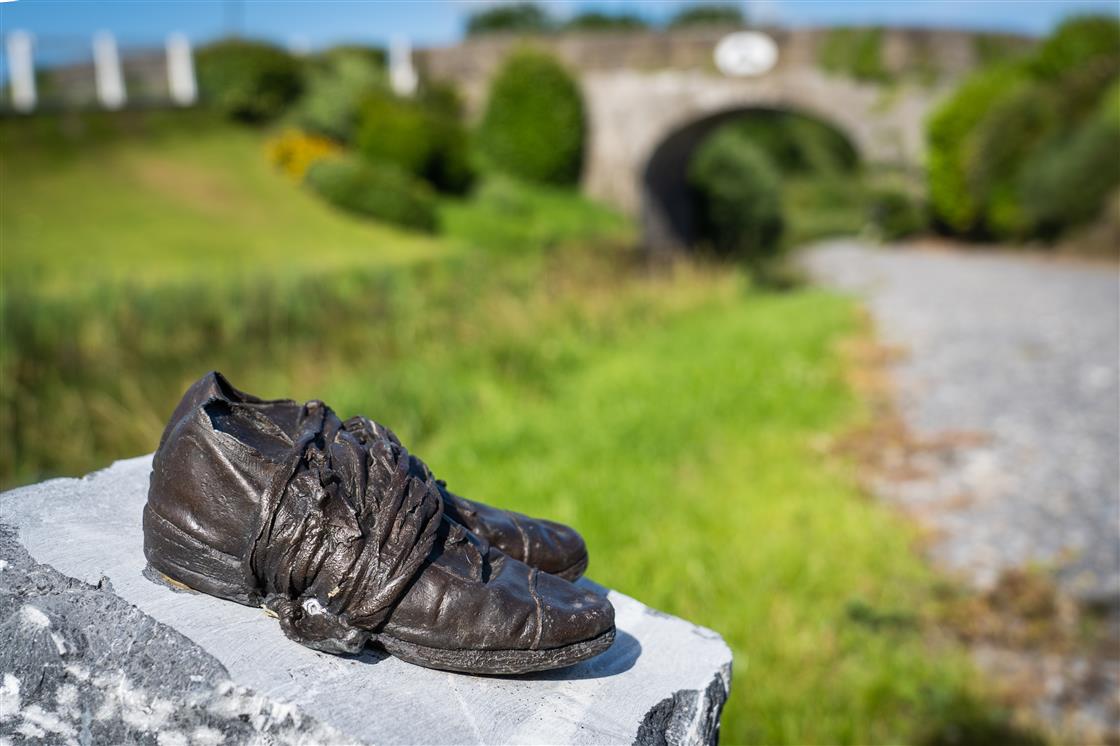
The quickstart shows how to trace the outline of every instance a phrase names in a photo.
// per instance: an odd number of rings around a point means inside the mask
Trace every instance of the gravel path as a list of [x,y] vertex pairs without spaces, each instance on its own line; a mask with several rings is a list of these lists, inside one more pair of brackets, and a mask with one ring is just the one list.
[[1083,600],[1120,606],[1120,276],[1115,268],[1003,254],[875,248],[850,240],[825,243],[806,253],[805,260],[815,278],[827,285],[858,293],[866,299],[881,340],[906,352],[892,371],[902,417],[918,438],[942,439],[948,434],[972,434],[941,455],[934,473],[889,485],[888,495],[921,512],[935,527],[934,559],[985,587],[1010,566],[1036,565],[1056,569],[1061,585]]

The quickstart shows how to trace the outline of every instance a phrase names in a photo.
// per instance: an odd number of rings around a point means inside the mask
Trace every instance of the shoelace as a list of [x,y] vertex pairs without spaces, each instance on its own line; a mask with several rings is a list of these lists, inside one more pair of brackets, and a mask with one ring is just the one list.
[[381,625],[432,550],[444,507],[430,473],[424,479],[411,472],[409,453],[400,443],[381,438],[364,442],[346,429],[325,431],[328,409],[318,401],[307,403],[290,459],[261,498],[261,523],[248,560],[248,568],[265,598],[265,606],[277,615],[286,634],[302,644],[331,652],[357,652]]

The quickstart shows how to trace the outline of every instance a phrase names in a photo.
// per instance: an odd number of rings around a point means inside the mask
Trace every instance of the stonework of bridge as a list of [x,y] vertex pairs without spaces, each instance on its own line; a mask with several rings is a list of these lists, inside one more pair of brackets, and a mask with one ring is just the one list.
[[[696,147],[719,125],[751,111],[776,110],[807,114],[833,126],[848,138],[865,162],[916,167],[923,157],[923,121],[937,101],[978,62],[977,36],[964,31],[884,29],[880,38],[883,67],[894,78],[918,67],[933,72],[931,81],[878,84],[826,72],[819,63],[829,30],[762,29],[778,46],[778,62],[768,73],[753,77],[729,77],[718,72],[713,61],[714,46],[730,30],[712,28],[691,31],[570,34],[530,38],[482,37],[453,47],[424,50],[419,55],[420,68],[429,76],[458,84],[475,114],[482,108],[490,78],[506,56],[518,46],[527,44],[554,54],[578,76],[585,100],[588,136],[583,173],[584,191],[642,219],[645,243],[652,248],[674,248],[687,244],[692,236],[692,219],[685,174]],[[1027,45],[1030,40],[1004,37],[1003,43]]]

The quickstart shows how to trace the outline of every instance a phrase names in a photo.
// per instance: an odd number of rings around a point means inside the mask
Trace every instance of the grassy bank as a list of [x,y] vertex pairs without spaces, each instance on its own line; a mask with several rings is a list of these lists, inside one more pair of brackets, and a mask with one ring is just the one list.
[[[569,194],[490,183],[472,201],[443,204],[444,237],[420,238],[338,215],[264,167],[258,137],[249,132],[208,132],[114,145],[47,164],[28,151],[4,162],[39,184],[7,194],[1,214],[5,257],[0,414],[0,476],[9,484],[55,474],[76,474],[154,448],[164,421],[184,387],[208,368],[222,369],[237,385],[264,396],[321,397],[345,415],[361,412],[391,425],[457,492],[575,524],[589,539],[594,579],[721,632],[736,652],[734,689],[723,721],[725,743],[947,742],[998,717],[979,694],[961,648],[939,638],[933,623],[937,582],[912,551],[913,531],[860,493],[851,466],[819,447],[860,421],[864,408],[846,384],[839,344],[859,331],[852,302],[820,291],[761,294],[734,267],[687,265],[652,274],[620,245],[628,229],[617,217]],[[153,160],[198,169],[205,180],[225,181],[248,214],[198,204],[181,187],[158,191],[130,168]],[[119,181],[93,180],[103,162],[120,167]],[[45,225],[61,204],[72,224]],[[128,205],[146,199],[140,216]]]
[[470,199],[444,199],[441,210],[442,237],[434,237],[355,219],[326,204],[321,198],[283,178],[266,160],[262,134],[195,113],[182,122],[162,114],[133,114],[115,123],[87,115],[65,127],[48,119],[0,122],[0,176],[6,197],[0,201],[4,284],[55,295],[87,291],[93,284],[179,284],[188,278],[223,283],[232,277],[289,276],[402,265],[471,249],[523,253],[563,242],[625,240],[631,234],[619,215],[566,192],[491,179]]
[[92,282],[125,281],[132,283],[175,281],[187,275],[225,276],[284,267],[292,270],[399,263],[444,252],[446,247],[432,240],[349,219],[279,177],[265,161],[258,134],[200,119],[195,128],[157,129],[86,146],[81,138],[68,148],[22,147],[18,136],[6,136],[1,174],[7,197],[0,202],[0,220],[4,229],[4,280],[54,292],[86,287]]

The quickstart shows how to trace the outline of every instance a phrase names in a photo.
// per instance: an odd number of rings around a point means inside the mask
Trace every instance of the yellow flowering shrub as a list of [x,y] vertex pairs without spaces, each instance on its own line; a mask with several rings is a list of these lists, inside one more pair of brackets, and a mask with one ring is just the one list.
[[266,144],[266,155],[269,161],[295,181],[301,182],[307,171],[315,162],[328,157],[340,154],[342,150],[340,146],[328,138],[308,133],[295,129],[289,129],[268,140]]

